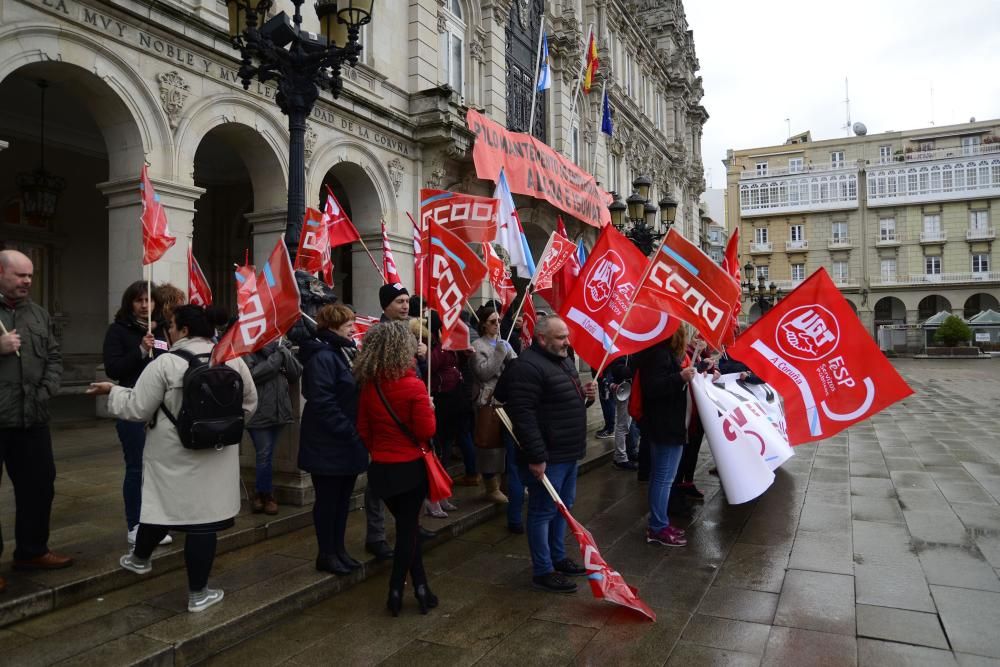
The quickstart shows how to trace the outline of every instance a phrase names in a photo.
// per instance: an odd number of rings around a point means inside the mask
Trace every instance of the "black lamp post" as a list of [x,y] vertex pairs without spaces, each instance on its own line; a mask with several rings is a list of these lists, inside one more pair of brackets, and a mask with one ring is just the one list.
[[644,176],[639,176],[633,181],[633,193],[623,202],[619,194],[614,192],[614,200],[609,206],[613,225],[638,247],[646,256],[652,253],[657,243],[675,221],[677,202],[667,194],[656,205],[649,201],[650,179]]
[[246,90],[254,78],[262,82],[275,81],[278,89],[276,100],[282,112],[288,116],[290,138],[289,159],[288,206],[285,240],[293,259],[297,250],[305,209],[305,138],[306,122],[319,95],[319,88],[328,89],[336,99],[342,89],[341,68],[344,64],[355,65],[363,47],[358,42],[360,28],[371,21],[374,0],[319,0],[314,4],[322,27],[319,35],[302,30],[301,0],[292,0],[295,10],[291,19],[283,11],[264,23],[264,19],[274,0],[228,0],[230,34],[234,47],[240,50],[242,60],[239,75]]
[[782,296],[775,283],[771,281],[770,285],[765,285],[765,279],[763,275],[759,275],[755,284],[753,277],[756,268],[754,264],[748,261],[743,268],[744,279],[742,283],[745,297],[749,303],[757,303],[762,317]]
[[29,219],[37,221],[44,225],[54,216],[60,194],[65,187],[65,179],[48,172],[45,168],[45,99],[48,81],[39,79],[36,83],[40,90],[40,137],[39,146],[40,160],[39,165],[34,171],[26,173],[20,173],[17,180],[21,191],[21,200],[23,213]]

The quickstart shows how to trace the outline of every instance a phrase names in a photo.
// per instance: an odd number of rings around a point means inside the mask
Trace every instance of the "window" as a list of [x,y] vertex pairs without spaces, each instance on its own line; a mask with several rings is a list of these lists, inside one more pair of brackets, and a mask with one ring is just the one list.
[[972,254],[972,273],[984,273],[989,271],[989,261],[990,257],[989,254]]
[[882,165],[888,163],[892,161],[892,149],[891,145],[880,145],[879,148],[879,161]]
[[978,136],[972,136],[962,137],[961,140],[962,153],[966,155],[971,155],[977,153],[982,139]]
[[833,278],[836,283],[844,283],[848,281],[848,261],[833,261]]
[[803,239],[803,225],[792,225],[790,228],[790,240],[793,242],[801,242]]
[[450,0],[444,12],[443,31],[440,35],[440,64],[443,81],[449,85],[461,95],[465,96],[465,24],[462,4],[460,0]]
[[918,149],[921,152],[929,152],[934,150],[934,143],[933,139],[928,141],[920,141]]
[[612,154],[610,161],[610,173],[609,175],[611,190],[618,193],[621,193],[620,171],[620,160],[619,156]]
[[756,175],[761,176],[766,176],[768,173],[768,161],[756,161]]
[[800,281],[804,280],[805,276],[805,268],[803,263],[796,263],[791,265],[791,279],[794,281]]
[[831,226],[832,238],[833,241],[842,243],[847,241],[847,232],[848,226],[846,222],[841,221],[839,222],[833,222]]
[[970,231],[986,232],[988,230],[989,222],[989,212],[986,210],[974,210],[970,212]]
[[768,228],[764,227],[754,228],[754,233],[755,243],[759,245],[768,244]]
[[579,165],[580,163],[579,140],[579,129],[576,123],[574,123],[572,129],[572,156],[573,162]]
[[895,217],[887,217],[885,218],[880,218],[879,225],[879,241],[896,241]]
[[844,151],[834,151],[829,154],[832,168],[840,168],[844,166],[845,160]]
[[769,280],[769,266],[764,265],[762,266],[756,266],[756,279],[759,281],[762,277],[765,281],[765,282]]
[[804,169],[804,165],[803,158],[800,157],[796,158],[789,158],[788,169],[789,173],[801,173]]
[[940,256],[925,256],[925,275],[940,275],[942,271],[942,264]]
[[940,214],[923,215],[923,230],[926,235],[930,235],[939,234],[941,230]]
[[881,260],[881,277],[883,281],[895,281],[897,276],[897,260],[893,258]]
[[633,97],[633,68],[632,59],[630,54],[626,54],[625,59],[626,66],[625,71],[626,82],[625,80],[626,93],[629,97]]

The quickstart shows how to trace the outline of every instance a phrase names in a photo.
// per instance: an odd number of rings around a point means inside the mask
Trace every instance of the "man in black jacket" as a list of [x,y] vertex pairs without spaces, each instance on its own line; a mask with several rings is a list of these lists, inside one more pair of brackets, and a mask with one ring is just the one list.
[[582,386],[575,368],[569,359],[568,327],[560,317],[552,316],[538,321],[535,332],[535,341],[505,372],[495,395],[504,404],[513,424],[514,434],[520,448],[518,459],[521,476],[530,490],[526,527],[533,567],[533,582],[536,587],[550,592],[573,593],[578,586],[564,577],[586,575],[586,570],[565,555],[565,523],[540,479],[546,476],[567,506],[571,508],[575,498],[578,461],[584,456],[586,448],[586,404],[597,396],[594,382]]

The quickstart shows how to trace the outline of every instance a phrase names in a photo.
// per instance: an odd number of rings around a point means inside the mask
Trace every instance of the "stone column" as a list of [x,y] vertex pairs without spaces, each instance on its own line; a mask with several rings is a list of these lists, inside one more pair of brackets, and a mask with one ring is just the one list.
[[[353,243],[351,247],[353,307],[357,313],[372,316],[380,316],[382,312],[378,297],[378,292],[383,283],[382,277],[377,271],[367,253],[360,243]],[[362,233],[362,238],[381,269],[382,258],[381,247],[382,240],[380,230],[372,233]],[[401,271],[401,277],[412,295],[413,291],[407,279],[406,264],[402,266],[397,265],[397,269]],[[394,242],[390,239],[395,251],[399,244]],[[412,264],[408,274],[412,277]]]

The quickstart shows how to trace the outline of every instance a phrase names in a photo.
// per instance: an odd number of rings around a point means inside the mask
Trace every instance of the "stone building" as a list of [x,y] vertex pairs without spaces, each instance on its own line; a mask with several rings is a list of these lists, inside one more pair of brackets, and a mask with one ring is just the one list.
[[[727,214],[740,228],[741,262],[752,261],[758,273],[785,293],[818,268],[824,266],[874,336],[880,325],[917,324],[942,310],[966,317],[997,305],[1000,294],[1000,272],[996,267],[995,220],[1000,203],[1000,119],[954,125],[814,141],[807,131],[779,145],[729,151],[725,162],[728,171]],[[752,321],[760,316],[759,307],[754,303],[747,314]]]
[[[67,360],[67,386],[92,380],[98,366],[103,335],[126,285],[143,277],[138,176],[145,161],[178,242],[153,268],[153,280],[187,287],[186,253],[189,242],[221,305],[236,311],[232,266],[247,254],[260,266],[285,228],[288,173],[288,124],[274,100],[276,87],[254,81],[246,91],[237,77],[240,61],[228,35],[227,6],[219,0],[0,0],[0,246],[22,249],[36,261],[35,299],[54,314]],[[554,78],[551,90],[539,95],[534,134],[596,176],[604,187],[629,194],[634,176],[650,176],[655,199],[669,192],[679,201],[678,221],[686,235],[698,235],[698,198],[704,186],[699,145],[705,113],[692,32],[688,30],[680,0],[408,0],[376,0],[373,22],[362,29],[360,63],[344,70],[344,88],[337,100],[322,92],[308,123],[306,142],[306,202],[315,207],[328,184],[377,254],[383,218],[401,275],[412,275],[411,226],[405,213],[417,211],[423,186],[489,195],[495,183],[477,179],[471,158],[473,136],[465,124],[465,110],[474,107],[510,130],[527,131],[540,22],[548,33]],[[334,251],[336,292],[363,313],[377,313],[378,276],[358,243]],[[547,203],[519,196],[516,201],[532,250],[538,256],[559,212]],[[54,214],[38,215],[26,209],[19,181],[42,164],[58,193]],[[602,63],[594,90],[580,97],[569,115],[590,25],[595,29]],[[606,81],[615,115],[615,134],[610,139],[600,133],[601,93]],[[562,213],[571,235],[583,234],[591,243],[597,231]],[[314,5],[305,3],[303,29],[319,31]],[[270,13],[294,11],[289,0],[277,0]]]

